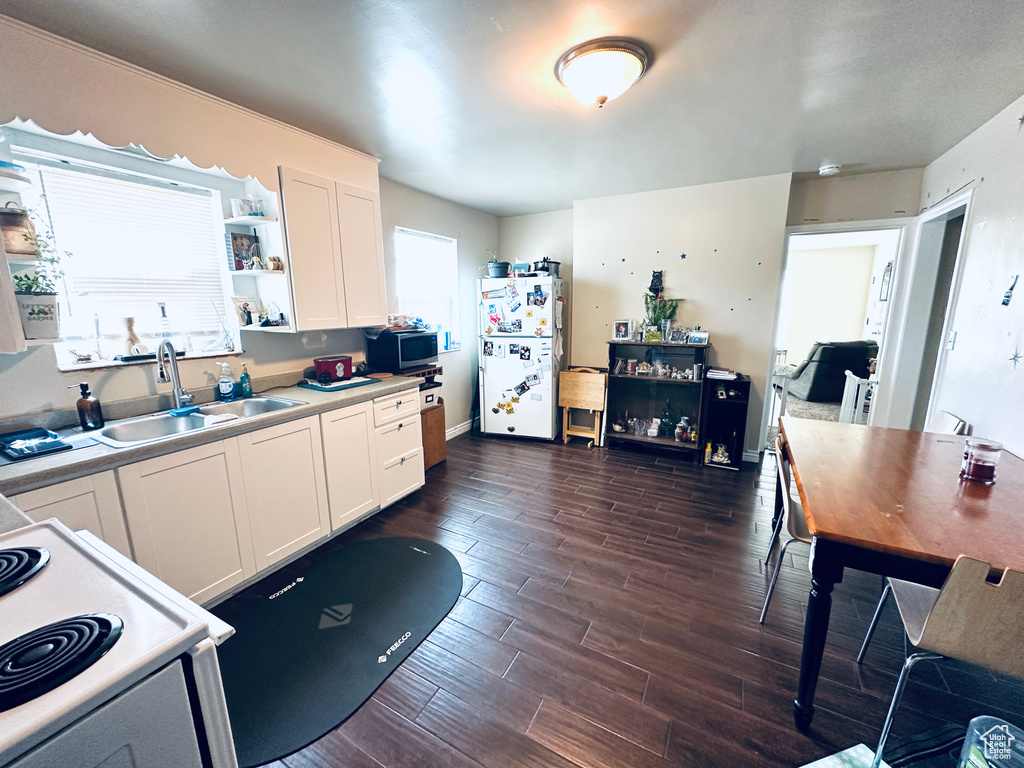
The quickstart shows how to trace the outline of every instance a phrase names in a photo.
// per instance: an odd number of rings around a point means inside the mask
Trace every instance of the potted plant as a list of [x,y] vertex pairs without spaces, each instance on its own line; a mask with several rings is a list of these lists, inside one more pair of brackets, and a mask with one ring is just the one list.
[[480,267],[482,269],[486,268],[488,271],[488,277],[507,277],[511,266],[508,262],[499,262],[497,255],[493,250],[488,249],[491,258]]
[[665,327],[663,323],[669,324],[676,314],[679,305],[684,299],[667,299],[660,295],[645,293],[644,298],[645,310],[646,314],[645,321],[647,328],[645,340],[651,342],[663,340]]
[[[30,241],[35,245],[36,264],[32,272],[13,275],[14,288],[24,334],[27,339],[59,339],[57,315],[57,300],[56,281],[64,276],[64,272],[60,268],[61,254],[56,250],[51,233],[44,235],[26,234],[25,239]],[[65,251],[63,256],[70,256],[69,252]]]

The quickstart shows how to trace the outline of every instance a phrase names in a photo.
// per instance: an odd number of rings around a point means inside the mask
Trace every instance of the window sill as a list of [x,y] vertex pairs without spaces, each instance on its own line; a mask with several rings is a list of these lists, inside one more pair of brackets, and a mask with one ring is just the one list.
[[[63,364],[58,362],[58,371],[65,372],[86,371],[141,366],[152,366],[156,364],[156,358],[151,359],[126,362],[110,359],[78,364]],[[242,350],[230,351],[197,352],[177,357],[179,363],[192,360],[217,358],[236,357],[242,355]]]

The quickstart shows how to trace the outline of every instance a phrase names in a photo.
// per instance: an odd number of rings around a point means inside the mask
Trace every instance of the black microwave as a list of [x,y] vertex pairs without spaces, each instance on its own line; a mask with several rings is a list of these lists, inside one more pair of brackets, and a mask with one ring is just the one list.
[[437,363],[438,355],[437,332],[414,331],[404,332],[390,332],[384,331],[376,338],[367,337],[367,364],[377,371],[396,373]]

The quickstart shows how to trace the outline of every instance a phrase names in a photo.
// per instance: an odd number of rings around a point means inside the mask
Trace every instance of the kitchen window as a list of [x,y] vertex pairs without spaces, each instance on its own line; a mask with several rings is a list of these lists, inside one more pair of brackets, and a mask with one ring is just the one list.
[[170,337],[176,348],[196,353],[229,351],[238,348],[237,333],[231,326],[229,277],[220,197],[217,191],[31,152],[19,158],[37,181],[32,191],[22,194],[27,207],[35,211],[38,227],[49,228],[58,253],[71,252],[59,264],[66,276],[58,282],[61,341],[57,355],[60,368],[74,367],[77,355],[89,355],[93,363],[130,353],[125,344],[130,323],[142,347],[153,353],[163,337]]
[[461,348],[460,334],[459,287],[457,243],[454,239],[399,227],[396,227],[394,236],[396,260],[397,288],[400,314],[420,318],[438,333],[438,347],[440,352],[453,351]]

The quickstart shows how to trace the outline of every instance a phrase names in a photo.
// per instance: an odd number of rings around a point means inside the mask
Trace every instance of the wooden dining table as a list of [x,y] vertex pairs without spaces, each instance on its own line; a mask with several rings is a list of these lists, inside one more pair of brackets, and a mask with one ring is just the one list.
[[813,701],[829,624],[833,587],[842,580],[846,567],[941,588],[958,555],[965,554],[989,563],[994,574],[1008,567],[1024,569],[1024,460],[1003,451],[993,486],[959,479],[965,437],[786,417],[780,419],[780,430],[790,456],[793,474],[813,541],[810,560],[812,580],[806,615],[797,696],[793,704],[796,727],[805,731],[814,716]]

